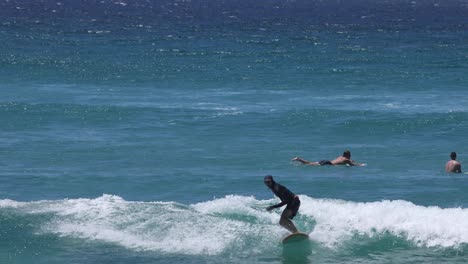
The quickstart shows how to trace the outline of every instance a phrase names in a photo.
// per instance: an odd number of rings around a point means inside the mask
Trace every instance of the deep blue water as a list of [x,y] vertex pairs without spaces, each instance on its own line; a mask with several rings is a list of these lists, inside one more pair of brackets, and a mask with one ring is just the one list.
[[[467,154],[468,108],[468,40],[467,1],[158,1],[0,1],[0,193],[0,263],[373,263],[464,262],[468,239],[468,179],[465,174],[446,174],[443,169],[451,151],[456,151],[464,169]],[[280,241],[288,233],[277,224],[281,210],[270,213],[264,209],[277,201],[261,181],[268,173],[301,197],[301,209],[294,221],[299,229],[310,234],[310,242],[297,246],[283,246]],[[306,167],[290,162],[295,155],[311,160],[333,159],[347,149],[351,150],[353,159],[368,164],[364,167]]]

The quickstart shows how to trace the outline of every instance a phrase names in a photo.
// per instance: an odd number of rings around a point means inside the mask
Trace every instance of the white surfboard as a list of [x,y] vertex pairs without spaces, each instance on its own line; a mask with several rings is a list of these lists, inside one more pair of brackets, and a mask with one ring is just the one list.
[[309,234],[298,232],[296,233],[294,233],[290,234],[284,238],[283,237],[282,243],[284,244],[298,242],[306,240],[309,238],[308,235]]

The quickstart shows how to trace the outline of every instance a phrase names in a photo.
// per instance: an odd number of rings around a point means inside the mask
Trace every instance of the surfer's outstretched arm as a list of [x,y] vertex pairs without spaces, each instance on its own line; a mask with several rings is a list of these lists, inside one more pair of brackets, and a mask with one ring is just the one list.
[[368,164],[364,163],[360,163],[353,160],[351,160],[349,164],[349,165],[354,166],[365,166]]
[[286,205],[286,202],[281,202],[281,203],[267,207],[267,211],[270,211],[276,208],[282,207],[282,206]]

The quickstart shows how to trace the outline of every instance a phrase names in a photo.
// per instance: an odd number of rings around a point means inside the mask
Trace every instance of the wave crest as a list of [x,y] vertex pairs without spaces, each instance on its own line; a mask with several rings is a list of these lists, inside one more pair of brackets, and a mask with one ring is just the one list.
[[[45,214],[51,217],[40,218],[42,222],[38,223],[40,232],[56,234],[63,237],[74,237],[111,243],[135,250],[151,250],[168,253],[199,255],[216,255],[237,252],[244,254],[273,250],[281,245],[279,241],[287,232],[278,225],[281,209],[269,213],[264,209],[278,200],[258,200],[254,197],[230,195],[219,199],[188,205],[171,202],[149,202],[127,201],[118,196],[104,195],[94,199],[72,199],[19,202],[6,199],[0,201],[0,211],[8,209],[22,215],[32,215]],[[318,199],[301,195],[301,206],[298,216],[293,220],[300,230],[310,233],[310,238],[319,245],[330,249],[338,248],[344,244],[360,244],[364,240],[374,241],[391,237],[397,241],[406,241],[419,247],[457,248],[468,243],[468,209],[460,208],[444,208],[419,206],[407,201],[354,202],[329,199]]]

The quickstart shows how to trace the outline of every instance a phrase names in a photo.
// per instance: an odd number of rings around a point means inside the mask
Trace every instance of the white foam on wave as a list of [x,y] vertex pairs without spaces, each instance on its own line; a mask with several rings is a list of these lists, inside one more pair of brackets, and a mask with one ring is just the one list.
[[410,202],[399,200],[361,203],[338,200],[316,199],[304,196],[300,212],[315,219],[316,225],[311,235],[313,239],[329,247],[334,247],[356,235],[365,235],[371,237],[381,234],[388,233],[399,237],[403,237],[419,246],[438,247],[456,247],[468,242],[468,209],[456,208],[425,207],[416,205]]
[[[249,214],[256,216],[256,211],[249,207],[249,203],[258,203],[254,198],[244,197],[233,197],[216,200],[209,202],[188,206],[171,202],[136,202],[126,201],[120,197],[112,195],[104,195],[95,199],[69,199],[20,203],[9,200],[0,200],[0,206],[18,208],[17,203],[21,204],[20,209],[23,214],[50,214],[54,216],[51,221],[42,224],[42,232],[93,240],[114,243],[130,249],[139,250],[153,250],[167,253],[216,255],[228,251],[234,247],[242,247],[242,239],[262,233],[258,226],[248,221],[237,220],[217,214],[230,208],[241,215]],[[275,230],[281,230],[277,225],[273,225]]]
[[13,208],[17,208],[21,206],[22,204],[23,203],[12,200],[8,199],[2,199],[4,200],[0,200],[0,208],[9,208],[9,207]]
[[[248,196],[228,195],[228,196],[210,201],[195,204],[190,207],[204,215],[209,215],[216,216],[222,219],[232,219],[238,226],[230,231],[233,241],[229,245],[230,250],[237,252],[242,252],[248,255],[267,251],[277,246],[280,239],[289,232],[280,227],[278,223],[280,218],[280,214],[276,212],[267,212],[266,209],[268,206],[279,202],[279,199],[265,200],[257,200],[252,196]],[[214,233],[216,237],[216,229]]]
[[274,223],[279,221],[279,216],[275,214],[272,214],[266,211],[265,208],[273,203],[271,200],[267,201],[258,201],[252,196],[249,197],[232,195],[228,195],[228,196],[210,201],[206,202],[198,203],[192,206],[196,210],[202,213],[207,214],[223,214],[228,215],[233,214],[253,217],[256,218],[256,221],[262,223]]
[[143,250],[156,250],[171,253],[198,254],[220,254],[235,238],[233,234],[235,230],[242,229],[242,223],[214,217],[201,215],[187,207],[174,203],[166,203],[158,202],[152,203],[128,202],[119,197],[105,195],[96,199],[86,199],[68,200],[61,203],[52,205],[47,209],[55,211],[58,215],[67,217],[59,217],[55,223],[49,225],[48,230],[66,236],[72,236],[116,243],[129,248]]
[[[280,240],[287,232],[277,224],[282,210],[266,211],[265,207],[280,201],[276,199],[266,200],[258,200],[253,197],[230,195],[225,197],[191,205],[185,205],[172,202],[137,202],[127,201],[120,197],[111,195],[104,195],[94,199],[72,199],[26,202],[18,202],[6,199],[0,201],[0,208],[13,208],[24,214],[51,214],[46,223],[40,223],[41,231],[67,237],[73,237],[112,243],[134,250],[149,250],[170,253],[197,255],[217,255],[234,251],[246,254],[253,254],[277,247]],[[458,247],[468,242],[468,209],[454,208],[424,207],[405,201],[353,202],[329,199],[315,199],[301,194],[301,206],[298,217],[293,220],[300,226],[313,227],[313,230],[302,230],[309,232],[311,239],[326,247],[334,248],[357,237],[371,237],[388,234],[408,240],[419,246],[436,247]]]

